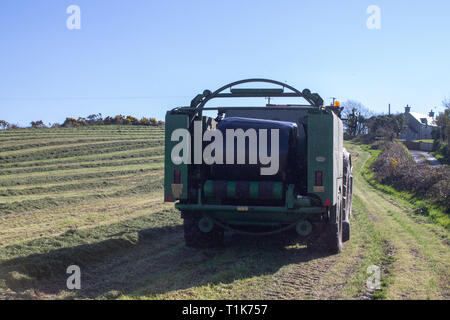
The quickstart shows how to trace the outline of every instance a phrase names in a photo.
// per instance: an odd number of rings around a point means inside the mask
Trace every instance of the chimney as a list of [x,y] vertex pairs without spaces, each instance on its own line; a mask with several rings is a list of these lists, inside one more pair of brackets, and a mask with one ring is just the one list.
[[405,108],[405,113],[409,113],[411,108],[411,106],[410,108],[408,104]]
[[429,113],[429,117],[434,118],[435,113],[434,113],[432,109]]

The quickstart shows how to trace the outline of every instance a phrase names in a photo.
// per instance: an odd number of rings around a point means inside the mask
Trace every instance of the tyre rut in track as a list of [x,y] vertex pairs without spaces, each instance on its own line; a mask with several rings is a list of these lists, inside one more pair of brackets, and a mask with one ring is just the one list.
[[287,266],[281,269],[276,276],[276,280],[270,284],[265,295],[264,299],[324,299],[324,287],[321,281],[322,277],[331,269],[338,259],[338,255],[326,256],[322,257],[316,253],[310,253],[305,249],[300,254],[304,254],[307,261]]

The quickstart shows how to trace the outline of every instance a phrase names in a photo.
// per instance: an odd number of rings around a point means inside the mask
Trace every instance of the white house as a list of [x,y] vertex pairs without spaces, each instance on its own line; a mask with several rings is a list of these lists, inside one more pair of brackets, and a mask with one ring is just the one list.
[[430,111],[428,115],[415,112],[411,112],[411,107],[407,106],[405,109],[405,123],[406,129],[402,135],[401,138],[408,140],[432,139],[432,133],[433,129],[437,127],[433,111]]

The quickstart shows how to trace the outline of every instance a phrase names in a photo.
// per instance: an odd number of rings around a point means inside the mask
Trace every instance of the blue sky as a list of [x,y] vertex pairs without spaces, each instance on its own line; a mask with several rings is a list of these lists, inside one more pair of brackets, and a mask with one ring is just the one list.
[[[407,103],[417,112],[428,112],[432,106],[442,112],[442,100],[450,97],[450,1],[354,0],[279,1],[255,0],[228,1],[70,0],[1,0],[0,8],[0,119],[26,126],[30,121],[63,122],[66,116],[77,117],[100,112],[105,116],[118,114],[164,118],[165,111],[178,105],[187,105],[196,94],[207,88],[213,90],[224,84],[244,78],[261,77],[284,81],[300,89],[307,87],[318,93],[328,102],[332,96],[341,100],[354,99],[376,112],[387,112],[387,104],[391,103],[393,111],[402,111]],[[73,4],[81,8],[81,30],[70,30],[66,27],[67,7]],[[365,11],[370,4],[381,8],[381,30],[370,30],[365,26],[369,15]],[[282,99],[274,99],[273,103],[283,103]],[[230,105],[220,100],[221,105]]]

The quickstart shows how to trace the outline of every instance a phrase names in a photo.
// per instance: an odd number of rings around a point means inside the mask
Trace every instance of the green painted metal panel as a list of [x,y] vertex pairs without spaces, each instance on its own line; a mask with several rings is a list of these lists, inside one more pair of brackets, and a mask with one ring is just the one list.
[[[308,193],[313,193],[318,195],[324,201],[329,198],[332,206],[336,204],[338,197],[338,192],[342,185],[343,159],[343,127],[341,119],[332,111],[328,110],[327,111],[318,113],[311,113],[308,118],[308,148],[307,165],[308,169],[307,174],[307,187]],[[317,170],[322,172],[322,186],[315,186],[315,179]]]
[[250,225],[260,225],[261,222],[286,223],[291,223],[299,220],[300,219],[307,219],[311,221],[316,221],[320,220],[324,211],[324,207],[312,207],[292,209],[287,209],[284,207],[272,207],[252,206],[244,207],[225,205],[206,205],[182,204],[178,203],[174,206],[185,214],[195,214],[202,213],[212,218],[230,223],[232,220],[234,224],[240,224],[236,222],[240,222]]
[[258,183],[256,182],[250,182],[249,189],[249,195],[251,199],[257,199],[258,197]]
[[235,198],[236,194],[236,183],[233,181],[229,181],[227,184],[227,197],[232,199]]
[[206,198],[210,198],[214,197],[213,186],[213,181],[209,180],[207,180],[204,185],[203,187],[203,191]]
[[341,119],[334,113],[332,113],[333,117],[334,126],[333,135],[333,144],[334,148],[333,149],[334,155],[333,174],[334,190],[333,190],[336,201],[342,198],[343,169],[343,125]]
[[[333,144],[333,133],[334,129],[333,112],[322,112],[318,113],[310,113],[308,117],[307,152],[307,187],[308,193],[318,194],[322,201],[329,199],[333,205],[335,202],[334,192],[333,173],[334,157],[333,153],[334,149]],[[315,180],[317,170],[322,172],[322,186],[315,186]]]
[[271,222],[263,221],[254,221],[234,220],[227,220],[226,223],[230,225],[237,226],[261,226],[268,227],[266,226],[275,227],[282,227],[284,223],[280,222],[272,221]]
[[[219,198],[238,199],[237,191],[236,190],[238,181],[219,181],[207,180],[203,186],[203,193],[206,198]],[[273,182],[272,191],[272,197],[269,199],[277,200],[281,200],[283,197],[283,191],[284,191],[282,182]],[[249,187],[248,194],[250,199],[260,199],[259,190],[259,182],[253,181],[248,182]],[[214,193],[214,183],[226,183],[226,195],[222,195],[220,196]],[[293,184],[292,187],[293,190]]]
[[290,184],[286,192],[286,208],[291,209],[294,207],[294,185],[292,184]]
[[[178,199],[188,199],[188,164],[183,163],[178,165],[174,164],[171,158],[171,154],[173,147],[179,143],[179,141],[171,141],[171,137],[174,130],[179,129],[189,129],[189,116],[182,114],[172,114],[167,111],[165,121],[165,157],[164,180],[164,201],[174,201]],[[180,171],[180,183],[174,183],[174,177],[176,169]]]
[[275,182],[273,188],[273,193],[274,199],[282,199],[283,195],[283,184],[280,182]]
[[324,207],[303,207],[292,209],[288,209],[284,207],[260,206],[245,206],[225,205],[191,204],[184,204],[178,203],[174,206],[181,210],[206,211],[224,211],[228,212],[233,211],[238,212],[242,214],[247,213],[278,213],[292,214],[299,213],[324,213]]

